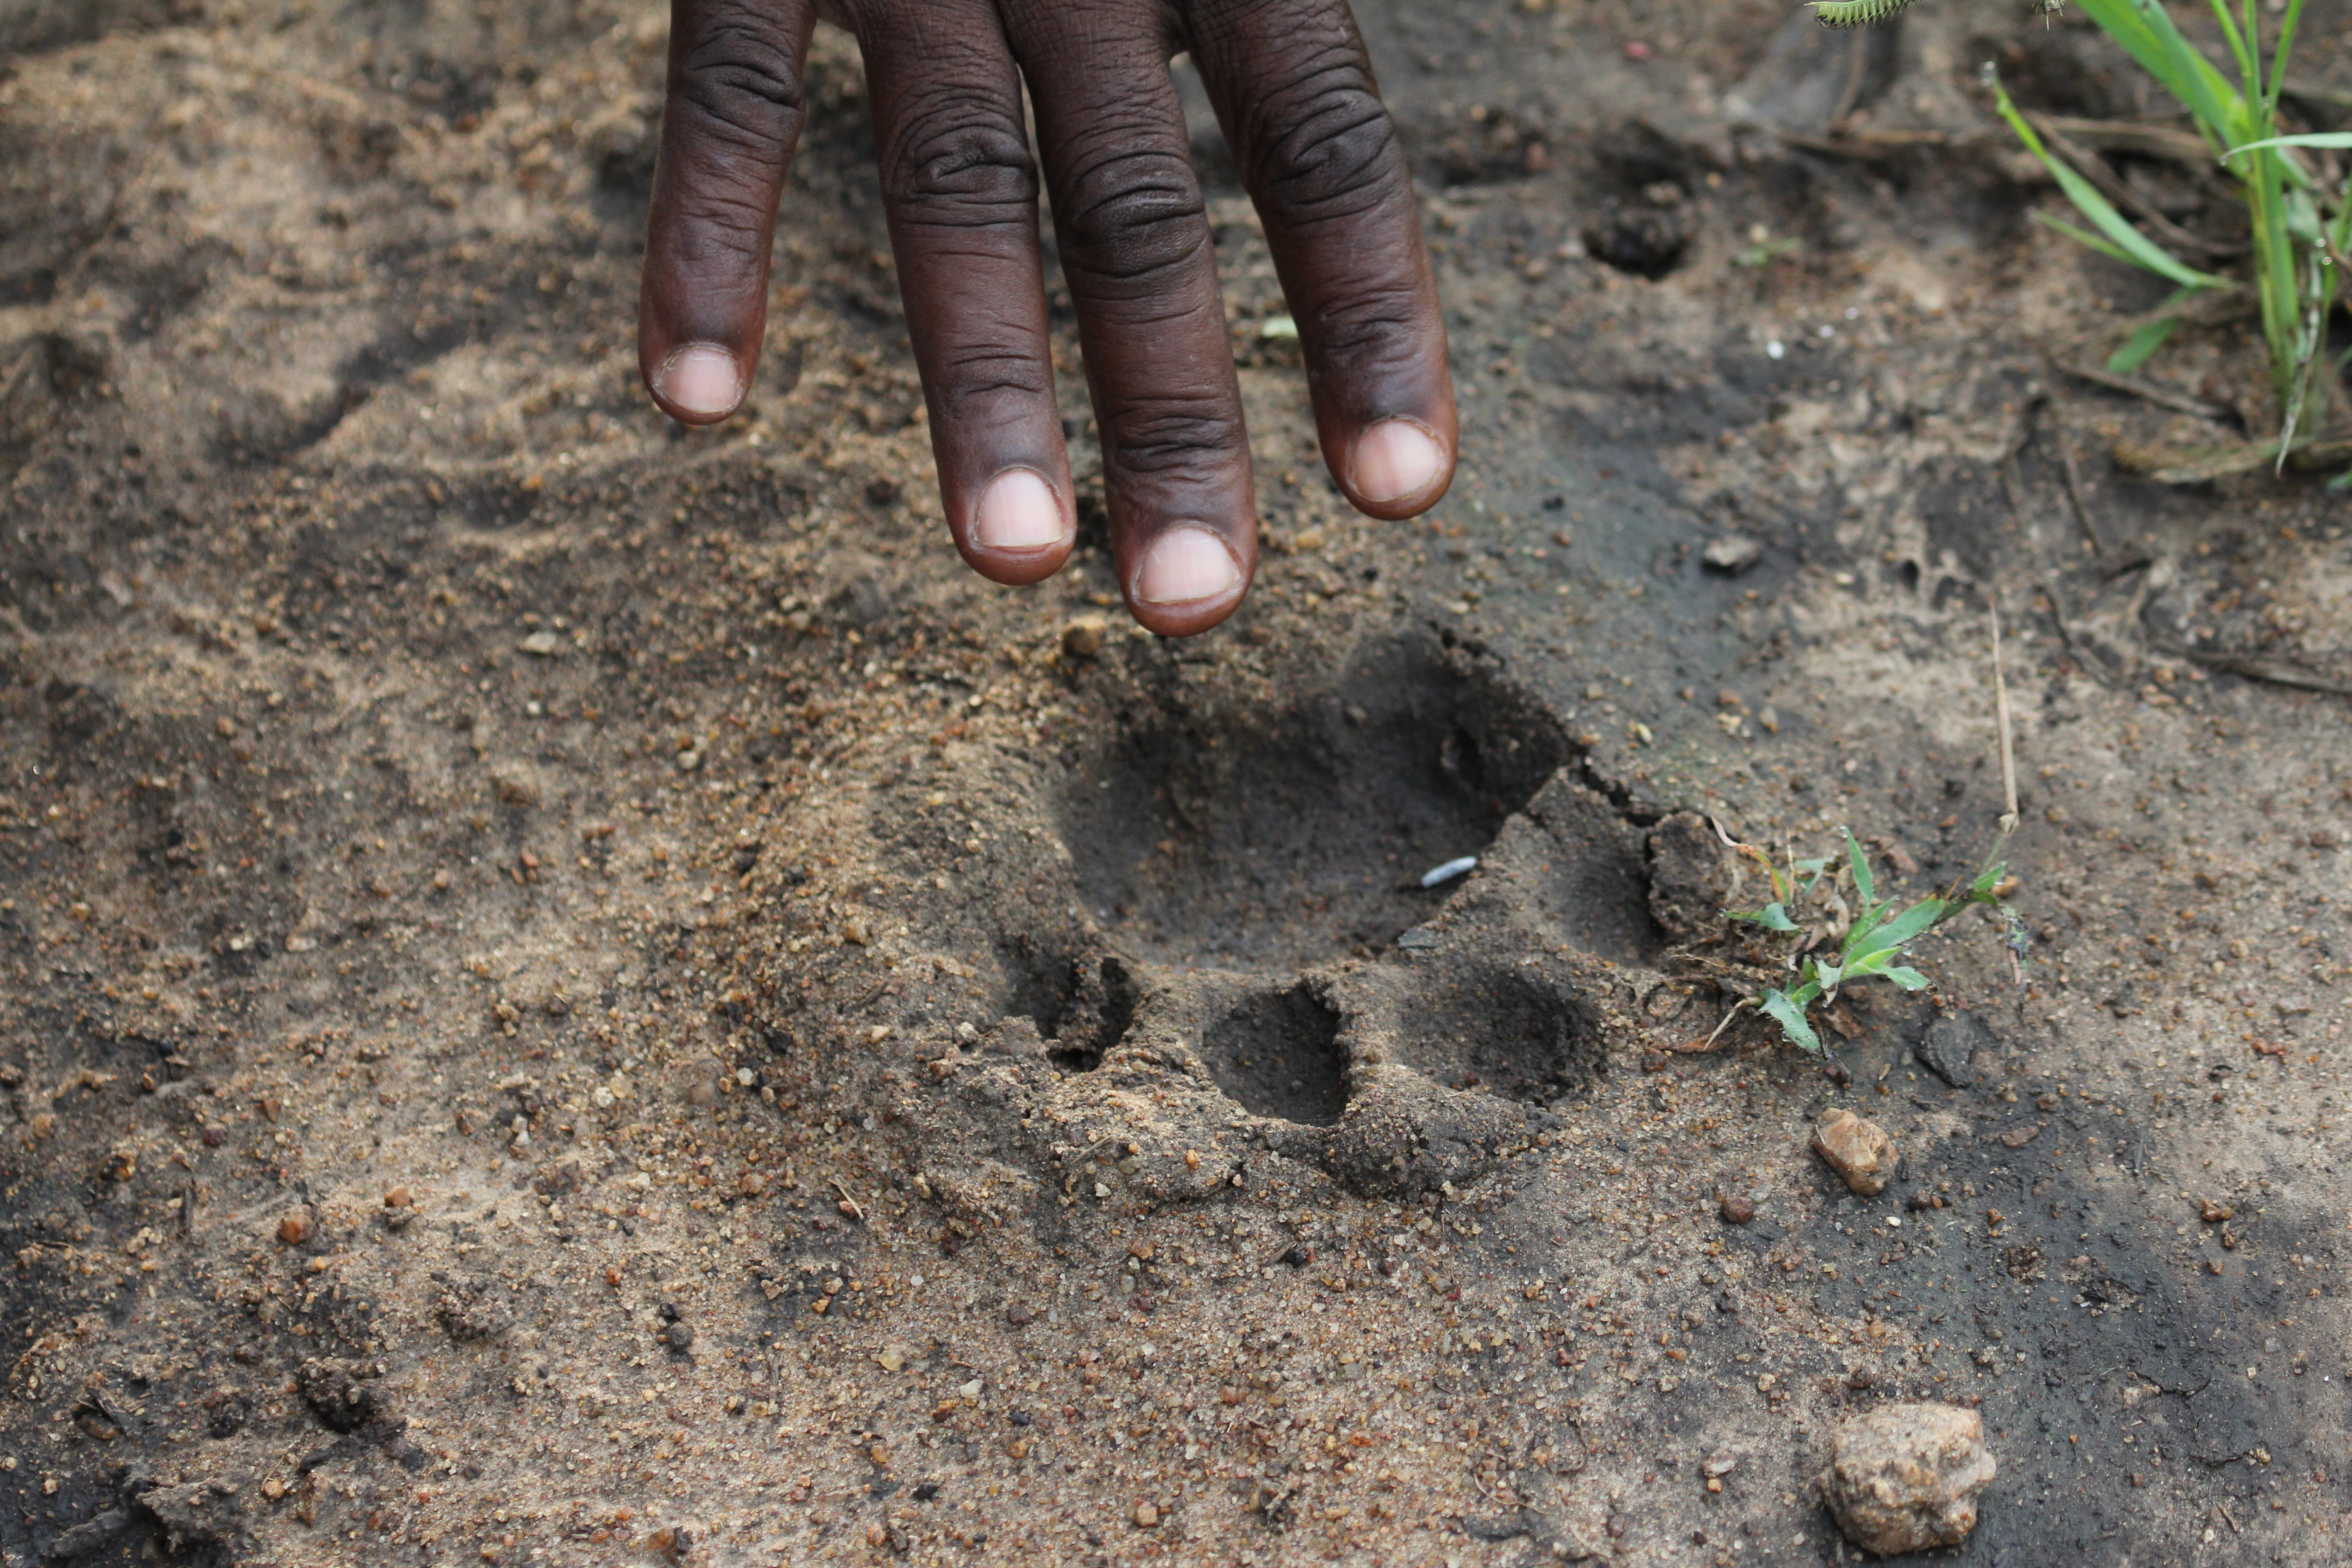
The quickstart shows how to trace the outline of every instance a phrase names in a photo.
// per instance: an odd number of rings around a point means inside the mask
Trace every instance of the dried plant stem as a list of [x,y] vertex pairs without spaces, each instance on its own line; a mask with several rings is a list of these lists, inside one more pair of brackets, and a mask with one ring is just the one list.
[[2020,817],[2011,730],[2011,708],[2001,664],[2000,626],[1997,604],[1990,605],[1991,656],[1996,698],[1996,710],[2004,808],[2000,823],[2000,837],[2005,840],[2014,830]]

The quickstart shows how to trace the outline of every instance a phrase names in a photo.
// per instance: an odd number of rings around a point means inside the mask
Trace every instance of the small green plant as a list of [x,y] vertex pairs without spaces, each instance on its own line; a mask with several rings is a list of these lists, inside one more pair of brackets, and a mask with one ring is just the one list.
[[[1983,904],[2001,916],[2012,952],[2021,949],[2023,922],[2001,898],[2009,868],[1998,858],[2006,842],[2006,832],[1974,878],[1897,910],[1898,900],[1879,900],[1867,858],[1850,832],[1845,835],[1847,869],[1861,909],[1852,916],[1832,956],[1808,943],[1792,956],[1796,980],[1785,987],[1767,988],[1739,1004],[1771,1016],[1790,1043],[1818,1055],[1824,1045],[1809,1016],[1814,1005],[1833,1004],[1843,987],[1876,977],[1915,993],[1932,984],[1927,975],[1904,962],[1904,947],[1969,908]],[[1842,905],[1843,899],[1833,887],[1832,857],[1791,861],[1783,868],[1760,849],[1724,837],[1729,847],[1765,868],[1774,897],[1759,910],[1726,910],[1727,918],[1778,933],[1803,935],[1805,929],[1793,912],[1819,891]]]
[[[2287,0],[2266,55],[2257,0],[2243,0],[2236,16],[2225,0],[2209,0],[2230,56],[2228,70],[2216,65],[2185,38],[2159,0],[2075,0],[2086,15],[2179,100],[2246,206],[2251,233],[2250,281],[2195,268],[2136,228],[2087,178],[2053,153],[2007,94],[1989,63],[1983,74],[2001,117],[2053,175],[2089,229],[2037,213],[2036,218],[2095,250],[2165,279],[2176,289],[2107,359],[2107,372],[2126,375],[2143,365],[2178,330],[2192,304],[2252,288],[2260,313],[2278,424],[2277,435],[2219,459],[2179,466],[2175,478],[2203,478],[2270,461],[2276,467],[2323,440],[2347,357],[2327,353],[2326,325],[2344,284],[2347,250],[2352,250],[2352,202],[2343,187],[2328,188],[2302,154],[2306,151],[2352,148],[2352,134],[2290,134],[2281,126],[2280,101],[2305,0]],[[1829,0],[1815,8],[1828,26],[1852,26],[1883,19],[1902,11],[1910,0]]]
[[[1833,1004],[1843,986],[1879,978],[1915,993],[1932,984],[1925,974],[1903,962],[1905,946],[1973,906],[1988,907],[2000,918],[2014,978],[2029,942],[2022,920],[2004,900],[2013,884],[2003,856],[2020,820],[2011,711],[2002,668],[2000,623],[1997,605],[1988,612],[1997,745],[2004,806],[1993,842],[1974,876],[1897,911],[1898,900],[1879,900],[1867,857],[1850,831],[1844,832],[1846,866],[1835,871],[1830,856],[1778,865],[1761,849],[1738,841],[1716,823],[1716,833],[1727,847],[1764,868],[1773,897],[1760,910],[1724,911],[1726,918],[1799,939],[1784,958],[1795,983],[1764,989],[1738,1002],[1708,1037],[1684,1049],[1707,1049],[1742,1012],[1752,1008],[1772,1017],[1790,1044],[1826,1058],[1833,1076],[1844,1075],[1810,1020],[1813,1005]],[[1795,913],[1809,900],[1826,907],[1821,931],[1810,931]],[[1848,880],[1861,905],[1858,915],[1848,908],[1838,887]],[[1819,949],[1823,937],[1838,941],[1833,957]]]

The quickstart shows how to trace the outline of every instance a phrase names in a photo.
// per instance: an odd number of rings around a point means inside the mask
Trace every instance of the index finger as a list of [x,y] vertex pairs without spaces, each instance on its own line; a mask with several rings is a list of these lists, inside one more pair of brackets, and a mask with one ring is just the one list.
[[774,215],[783,176],[804,120],[803,68],[814,16],[810,0],[673,0],[667,94],[642,277],[639,329],[641,374],[663,411],[688,424],[711,424],[733,413],[750,386],[763,332]]

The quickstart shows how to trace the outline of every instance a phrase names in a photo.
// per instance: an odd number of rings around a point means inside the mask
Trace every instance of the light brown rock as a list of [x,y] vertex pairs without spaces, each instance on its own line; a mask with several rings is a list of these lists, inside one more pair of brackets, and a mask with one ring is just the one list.
[[1978,1518],[1974,1496],[1994,1479],[1997,1464],[1983,1445],[1981,1421],[1975,1412],[1942,1404],[1914,1403],[1888,1405],[1847,1423],[1836,1435],[1831,1463],[1818,1479],[1822,1498],[1849,1542],[1873,1553],[1889,1555],[1957,1544],[1971,1531]]
[[1881,1127],[1842,1108],[1825,1112],[1815,1128],[1811,1146],[1855,1194],[1874,1196],[1885,1188],[1895,1168],[1899,1154],[1892,1139]]

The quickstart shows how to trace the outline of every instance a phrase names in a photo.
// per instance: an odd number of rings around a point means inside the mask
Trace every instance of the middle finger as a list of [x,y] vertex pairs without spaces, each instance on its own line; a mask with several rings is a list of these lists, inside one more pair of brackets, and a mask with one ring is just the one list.
[[1066,279],[1075,305],[1101,442],[1115,551],[1129,609],[1143,626],[1167,636],[1191,635],[1219,623],[1241,600],[1255,562],[1255,505],[1248,446],[1202,199],[1190,161],[1184,120],[1167,67],[1171,46],[1156,6],[1140,0],[1013,0],[1004,6],[1009,33],[1031,89]]

